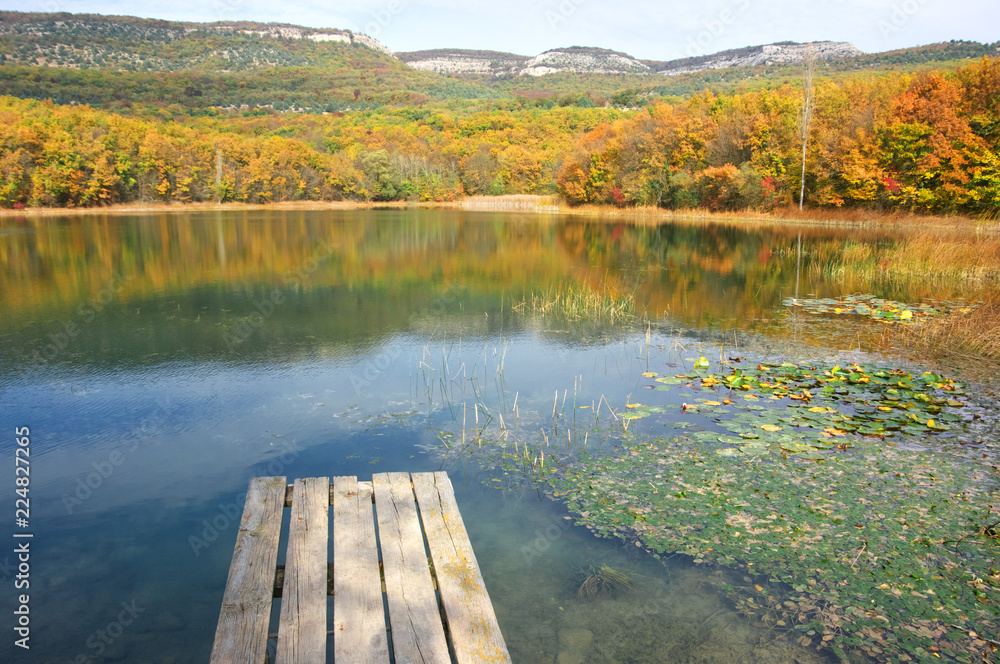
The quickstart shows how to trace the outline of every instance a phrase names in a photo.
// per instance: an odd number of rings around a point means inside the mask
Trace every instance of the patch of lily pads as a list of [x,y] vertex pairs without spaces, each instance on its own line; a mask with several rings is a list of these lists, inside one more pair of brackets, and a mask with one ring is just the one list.
[[[581,454],[543,472],[554,493],[595,533],[634,541],[657,555],[684,553],[699,563],[714,562],[769,574],[792,589],[782,603],[761,596],[759,605],[775,612],[776,625],[801,630],[802,640],[846,658],[848,652],[862,653],[879,661],[987,661],[1000,629],[1000,500],[997,493],[997,467],[952,453],[964,448],[965,419],[976,416],[961,384],[931,371],[919,373],[868,364],[828,365],[796,364],[732,366],[711,373],[707,359],[699,358],[691,372],[663,376],[647,371],[657,389],[702,391],[706,396],[681,405],[627,403],[624,435],[613,454]],[[629,422],[654,416],[681,433],[673,437],[639,436]],[[687,423],[695,413],[708,418],[715,431]]]
[[789,307],[795,307],[812,314],[857,315],[884,322],[897,323],[905,323],[916,322],[933,317],[955,313],[967,313],[978,305],[960,301],[946,300],[935,300],[914,304],[910,304],[876,297],[868,293],[858,295],[847,295],[836,298],[784,298],[783,305]]
[[[736,367],[726,374],[707,372],[696,363],[696,369],[686,374],[659,376],[653,372],[642,374],[663,386],[691,386],[714,392],[725,391],[722,397],[703,398],[682,405],[682,411],[694,411],[710,417],[734,436],[700,431],[695,437],[703,442],[716,440],[727,445],[716,450],[719,455],[728,456],[775,453],[816,460],[854,445],[858,436],[871,436],[881,440],[897,439],[906,434],[927,438],[942,435],[951,436],[964,420],[960,410],[965,407],[964,388],[952,380],[931,372],[915,375],[900,369],[891,369],[856,363],[846,366],[818,367],[786,363],[774,366]],[[623,417],[628,421],[665,411],[664,407],[629,403]],[[734,409],[739,413],[728,418]]]

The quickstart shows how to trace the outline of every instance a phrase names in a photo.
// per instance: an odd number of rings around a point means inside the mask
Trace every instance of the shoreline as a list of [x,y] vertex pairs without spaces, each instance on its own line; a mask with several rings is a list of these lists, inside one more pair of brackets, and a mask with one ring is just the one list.
[[588,205],[572,207],[554,196],[536,195],[505,195],[492,197],[476,196],[454,201],[291,201],[255,204],[235,202],[215,203],[208,202],[186,203],[124,203],[88,208],[42,208],[0,209],[0,218],[23,217],[89,216],[170,213],[252,211],[270,210],[280,211],[359,210],[386,209],[433,209],[478,212],[501,212],[542,216],[571,215],[594,217],[610,217],[617,221],[656,225],[678,221],[712,223],[750,223],[771,225],[909,229],[916,230],[968,230],[1000,232],[1000,219],[975,218],[963,215],[920,215],[908,212],[879,212],[863,210],[810,209],[800,212],[795,208],[783,208],[770,212],[750,211],[714,211],[706,209],[691,209],[677,210],[649,207],[620,207],[604,205]]

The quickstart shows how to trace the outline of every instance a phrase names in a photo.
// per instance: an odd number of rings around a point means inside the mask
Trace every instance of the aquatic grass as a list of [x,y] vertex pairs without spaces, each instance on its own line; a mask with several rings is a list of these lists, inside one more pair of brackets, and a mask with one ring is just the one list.
[[903,331],[895,341],[897,345],[910,348],[931,356],[944,357],[958,357],[979,361],[985,360],[995,369],[1000,363],[1000,293],[988,295],[988,300],[973,310],[932,321],[920,328]]
[[[931,307],[950,298],[960,297],[967,303],[983,302],[982,306],[966,312],[962,306],[950,307],[949,315],[928,320],[917,329],[900,328],[882,336],[881,346],[885,348],[908,349],[923,356],[988,362],[993,368],[1000,360],[1000,266],[1000,235],[994,222],[948,230],[931,229],[880,242],[848,240],[837,242],[813,242],[806,244],[810,259],[808,270],[810,278],[831,280],[842,285],[845,293],[870,292],[874,288],[913,295],[926,299]],[[921,313],[911,305],[905,305],[916,314]]]
[[817,242],[806,245],[811,256],[809,275],[814,278],[822,277],[851,286],[864,284],[918,291],[931,287],[939,289],[960,284],[977,287],[987,287],[993,284],[1000,284],[1000,232],[959,230],[953,231],[929,230],[908,234],[897,239],[878,242],[850,240],[835,242]]
[[561,289],[551,289],[541,293],[536,293],[519,301],[512,302],[512,309],[523,314],[531,313],[543,316],[554,316],[567,320],[596,320],[612,322],[632,322],[638,319],[634,295],[630,293],[620,293],[609,286],[594,289],[583,286],[571,286]]
[[586,569],[579,570],[582,579],[577,594],[580,599],[591,600],[603,597],[617,597],[635,588],[635,581],[632,574],[613,568],[605,563],[599,565],[593,565]]

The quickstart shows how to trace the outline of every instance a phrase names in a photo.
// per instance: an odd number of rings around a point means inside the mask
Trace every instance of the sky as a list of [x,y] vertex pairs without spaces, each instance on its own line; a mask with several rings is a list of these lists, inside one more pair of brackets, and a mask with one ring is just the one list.
[[501,0],[364,0],[276,2],[272,0],[150,0],[140,3],[117,0],[0,0],[2,10],[112,14],[201,22],[247,20],[346,29],[371,35],[394,51],[452,48],[496,50],[532,56],[550,49],[575,45],[609,48],[644,59],[664,60],[708,54],[727,49],[783,41],[846,41],[869,53],[955,39],[989,42],[1000,40],[1000,2],[996,0],[675,0]]

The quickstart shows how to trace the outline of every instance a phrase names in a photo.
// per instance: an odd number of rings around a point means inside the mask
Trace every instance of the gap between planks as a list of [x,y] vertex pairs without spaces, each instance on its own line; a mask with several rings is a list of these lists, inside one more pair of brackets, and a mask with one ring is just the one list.
[[[284,507],[289,508],[292,506],[294,490],[294,484],[287,484],[285,492]],[[374,504],[374,498],[373,485],[371,481],[358,481],[357,484],[360,489],[366,489],[372,497],[372,501]],[[332,481],[331,483],[330,490],[329,504],[333,506],[333,498],[334,494]]]

